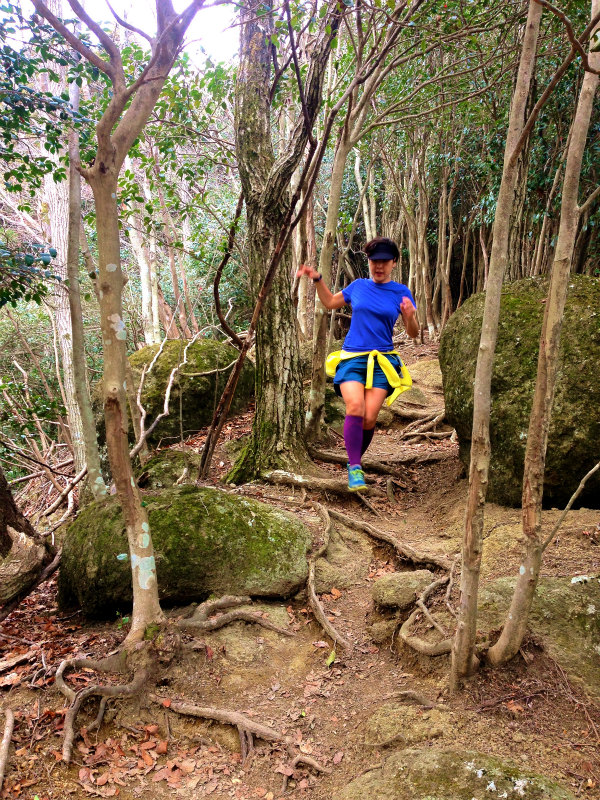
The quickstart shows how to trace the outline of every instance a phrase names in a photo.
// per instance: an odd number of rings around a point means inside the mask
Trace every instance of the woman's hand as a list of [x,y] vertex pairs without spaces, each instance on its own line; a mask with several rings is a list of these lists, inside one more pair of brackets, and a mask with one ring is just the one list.
[[412,338],[416,338],[419,332],[419,326],[416,315],[416,309],[411,300],[405,296],[401,302],[400,309],[404,325],[408,335]]
[[319,277],[320,273],[312,268],[312,267],[306,264],[302,264],[296,273],[297,277],[307,276],[312,280]]

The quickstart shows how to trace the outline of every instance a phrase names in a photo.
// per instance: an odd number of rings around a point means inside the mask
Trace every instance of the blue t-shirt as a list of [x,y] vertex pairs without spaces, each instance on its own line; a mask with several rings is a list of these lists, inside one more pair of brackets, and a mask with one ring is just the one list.
[[370,279],[357,279],[342,290],[345,301],[352,306],[352,315],[350,329],[345,339],[343,349],[349,352],[358,352],[375,350],[384,351],[393,350],[392,334],[394,326],[400,314],[400,306],[404,297],[408,297],[416,308],[415,302],[408,287],[395,281],[379,284]]

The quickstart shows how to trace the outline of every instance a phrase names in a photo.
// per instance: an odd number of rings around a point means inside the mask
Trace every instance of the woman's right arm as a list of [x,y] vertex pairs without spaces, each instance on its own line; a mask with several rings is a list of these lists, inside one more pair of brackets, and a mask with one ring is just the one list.
[[300,267],[296,273],[298,277],[306,276],[312,280],[318,279],[315,283],[316,291],[319,298],[324,307],[331,310],[341,308],[347,303],[341,291],[334,295],[325,284],[320,274],[310,266],[305,264]]

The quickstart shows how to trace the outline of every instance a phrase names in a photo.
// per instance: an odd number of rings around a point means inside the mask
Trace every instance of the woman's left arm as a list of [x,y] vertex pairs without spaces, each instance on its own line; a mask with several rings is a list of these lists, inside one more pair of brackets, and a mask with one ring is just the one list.
[[402,300],[400,308],[404,326],[407,333],[411,338],[416,338],[419,333],[419,325],[415,307],[409,298],[405,296]]

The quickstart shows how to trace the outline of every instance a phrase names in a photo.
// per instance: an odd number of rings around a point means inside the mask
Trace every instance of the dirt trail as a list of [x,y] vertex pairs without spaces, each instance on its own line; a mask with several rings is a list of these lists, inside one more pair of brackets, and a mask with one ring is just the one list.
[[[166,669],[157,691],[167,701],[178,699],[246,712],[259,722],[271,725],[293,739],[297,753],[321,762],[329,770],[325,775],[300,762],[294,770],[284,749],[258,741],[250,757],[242,765],[236,729],[179,716],[146,700],[113,703],[99,732],[82,734],[75,747],[73,764],[67,766],[59,760],[65,703],[53,685],[53,673],[62,659],[78,652],[99,657],[116,648],[124,635],[124,622],[91,626],[75,615],[60,615],[56,609],[54,583],[41,588],[1,625],[0,659],[26,654],[28,660],[0,673],[2,704],[18,712],[3,798],[133,797],[162,798],[171,796],[278,800],[287,781],[287,797],[325,800],[353,778],[380,763],[392,750],[416,744],[474,749],[506,758],[553,778],[584,798],[600,798],[600,710],[567,681],[559,667],[532,640],[505,670],[482,670],[455,700],[447,696],[448,658],[427,659],[399,645],[396,638],[375,643],[369,633],[372,623],[386,619],[374,609],[371,592],[376,579],[389,571],[408,568],[399,562],[391,548],[340,527],[336,546],[350,553],[355,572],[347,588],[334,587],[320,597],[332,623],[355,645],[350,653],[337,652],[331,664],[331,644],[313,618],[303,593],[288,602],[259,605],[268,618],[297,632],[293,640],[241,622],[205,636],[199,650],[191,650]],[[318,500],[379,527],[419,550],[453,557],[459,550],[466,486],[453,444],[446,440],[414,445],[417,449],[448,448],[449,456],[440,462],[406,467],[406,490],[396,490],[395,504],[385,498],[372,500],[372,510],[355,498],[310,497],[300,506],[298,490],[252,484],[245,491],[296,513],[313,531],[317,542],[324,531],[310,499]],[[600,572],[599,544],[590,533],[598,521],[598,512],[574,511],[543,566],[545,576]],[[492,554],[484,565],[485,578],[515,574],[519,563],[519,511],[490,506],[485,524]],[[372,455],[382,457],[401,447],[401,429],[397,423],[374,438]],[[433,710],[405,703],[398,693],[408,690],[420,693],[437,705]],[[78,719],[80,728],[91,724],[97,705],[88,703]],[[512,532],[499,554],[492,546],[495,533],[502,529]],[[95,677],[83,669],[71,678],[75,687],[85,686]],[[323,469],[338,474],[340,467],[323,464]],[[227,468],[224,450],[217,457]],[[374,478],[385,489],[385,478]]]

